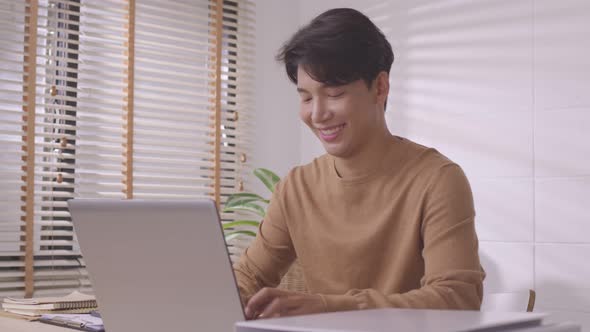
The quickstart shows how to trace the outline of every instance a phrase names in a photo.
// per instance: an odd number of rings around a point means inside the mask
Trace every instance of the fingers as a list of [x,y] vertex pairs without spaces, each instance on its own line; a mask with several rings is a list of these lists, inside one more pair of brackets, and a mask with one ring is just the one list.
[[325,311],[324,303],[320,295],[316,294],[306,294],[282,290],[274,288],[263,288],[250,299],[245,309],[246,319],[270,318],[313,313]]
[[286,305],[285,300],[280,297],[276,297],[271,301],[269,305],[267,305],[263,311],[258,317],[259,318],[268,318],[279,317],[285,313],[286,309],[286,308],[283,307]]
[[247,319],[253,319],[258,317],[274,299],[282,296],[287,292],[274,288],[270,288],[266,287],[257,292],[254,296],[251,297],[246,306],[245,310],[245,314]]
[[303,305],[302,297],[298,294],[284,294],[280,296],[273,299],[261,313],[258,318],[270,318],[294,315],[301,311],[302,303]]

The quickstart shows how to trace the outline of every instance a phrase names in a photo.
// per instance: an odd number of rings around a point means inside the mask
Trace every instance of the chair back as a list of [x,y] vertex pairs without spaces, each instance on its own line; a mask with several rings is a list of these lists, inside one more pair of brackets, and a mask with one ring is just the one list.
[[496,293],[485,293],[481,307],[481,311],[498,311],[521,312],[532,312],[534,308],[536,294],[534,290],[527,290],[529,291],[518,292]]

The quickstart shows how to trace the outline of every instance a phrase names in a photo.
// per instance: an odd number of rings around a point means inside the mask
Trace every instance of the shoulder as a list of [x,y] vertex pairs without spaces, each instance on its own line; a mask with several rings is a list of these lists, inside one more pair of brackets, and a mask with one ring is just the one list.
[[410,178],[413,178],[422,183],[423,186],[431,189],[438,184],[450,185],[454,187],[459,186],[469,186],[467,178],[463,170],[458,164],[436,149],[431,147],[428,147],[404,138],[405,150],[403,166],[402,167],[404,175]]
[[307,164],[293,167],[286,176],[282,178],[277,187],[277,190],[284,194],[297,192],[299,193],[311,190],[311,184],[317,184],[329,177],[329,173],[332,169],[331,167],[333,160],[327,153],[317,158]]
[[302,186],[307,186],[313,183],[319,183],[321,180],[326,178],[331,170],[332,159],[328,154],[324,154],[307,164],[294,167],[282,180],[283,188],[290,188],[295,189]]
[[416,190],[416,194],[423,198],[424,206],[429,212],[444,211],[454,214],[460,215],[457,220],[462,220],[474,214],[474,209],[473,196],[469,182],[463,170],[458,164],[435,149],[407,140],[408,148],[408,152],[406,155],[405,172],[405,176],[414,179],[413,184],[414,186],[412,190]]
[[436,149],[417,143],[403,137],[405,148],[404,167],[422,177],[434,176],[448,168],[461,168],[458,164]]
[[421,165],[427,168],[435,168],[442,167],[449,164],[454,164],[454,162],[446,156],[437,150],[437,149],[420,144],[406,138],[404,138],[404,143],[406,146],[406,160],[410,162],[415,165]]

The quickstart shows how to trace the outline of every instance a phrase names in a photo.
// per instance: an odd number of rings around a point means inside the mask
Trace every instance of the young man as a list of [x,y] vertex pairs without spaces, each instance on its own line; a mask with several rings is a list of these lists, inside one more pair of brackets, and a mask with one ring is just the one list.
[[[236,275],[248,319],[333,311],[385,307],[455,309],[480,309],[484,273],[480,266],[478,254],[478,240],[475,232],[473,199],[469,184],[460,167],[435,150],[392,135],[387,128],[384,113],[389,90],[389,73],[393,58],[391,47],[380,30],[364,15],[352,9],[333,9],[322,14],[297,32],[283,47],[278,57],[285,65],[288,76],[296,84],[301,100],[300,116],[322,143],[327,153],[307,165],[295,168],[278,184],[257,237],[235,266]],[[309,294],[295,293],[274,288],[296,257],[302,266]]]

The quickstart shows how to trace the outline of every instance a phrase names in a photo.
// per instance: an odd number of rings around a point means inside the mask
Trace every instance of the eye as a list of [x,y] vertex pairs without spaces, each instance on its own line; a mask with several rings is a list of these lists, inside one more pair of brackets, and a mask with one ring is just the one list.
[[344,95],[344,91],[340,91],[338,92],[334,92],[328,93],[328,96],[332,98],[336,98],[340,97]]
[[301,100],[302,103],[306,104],[311,102],[312,98],[310,97],[302,97]]

